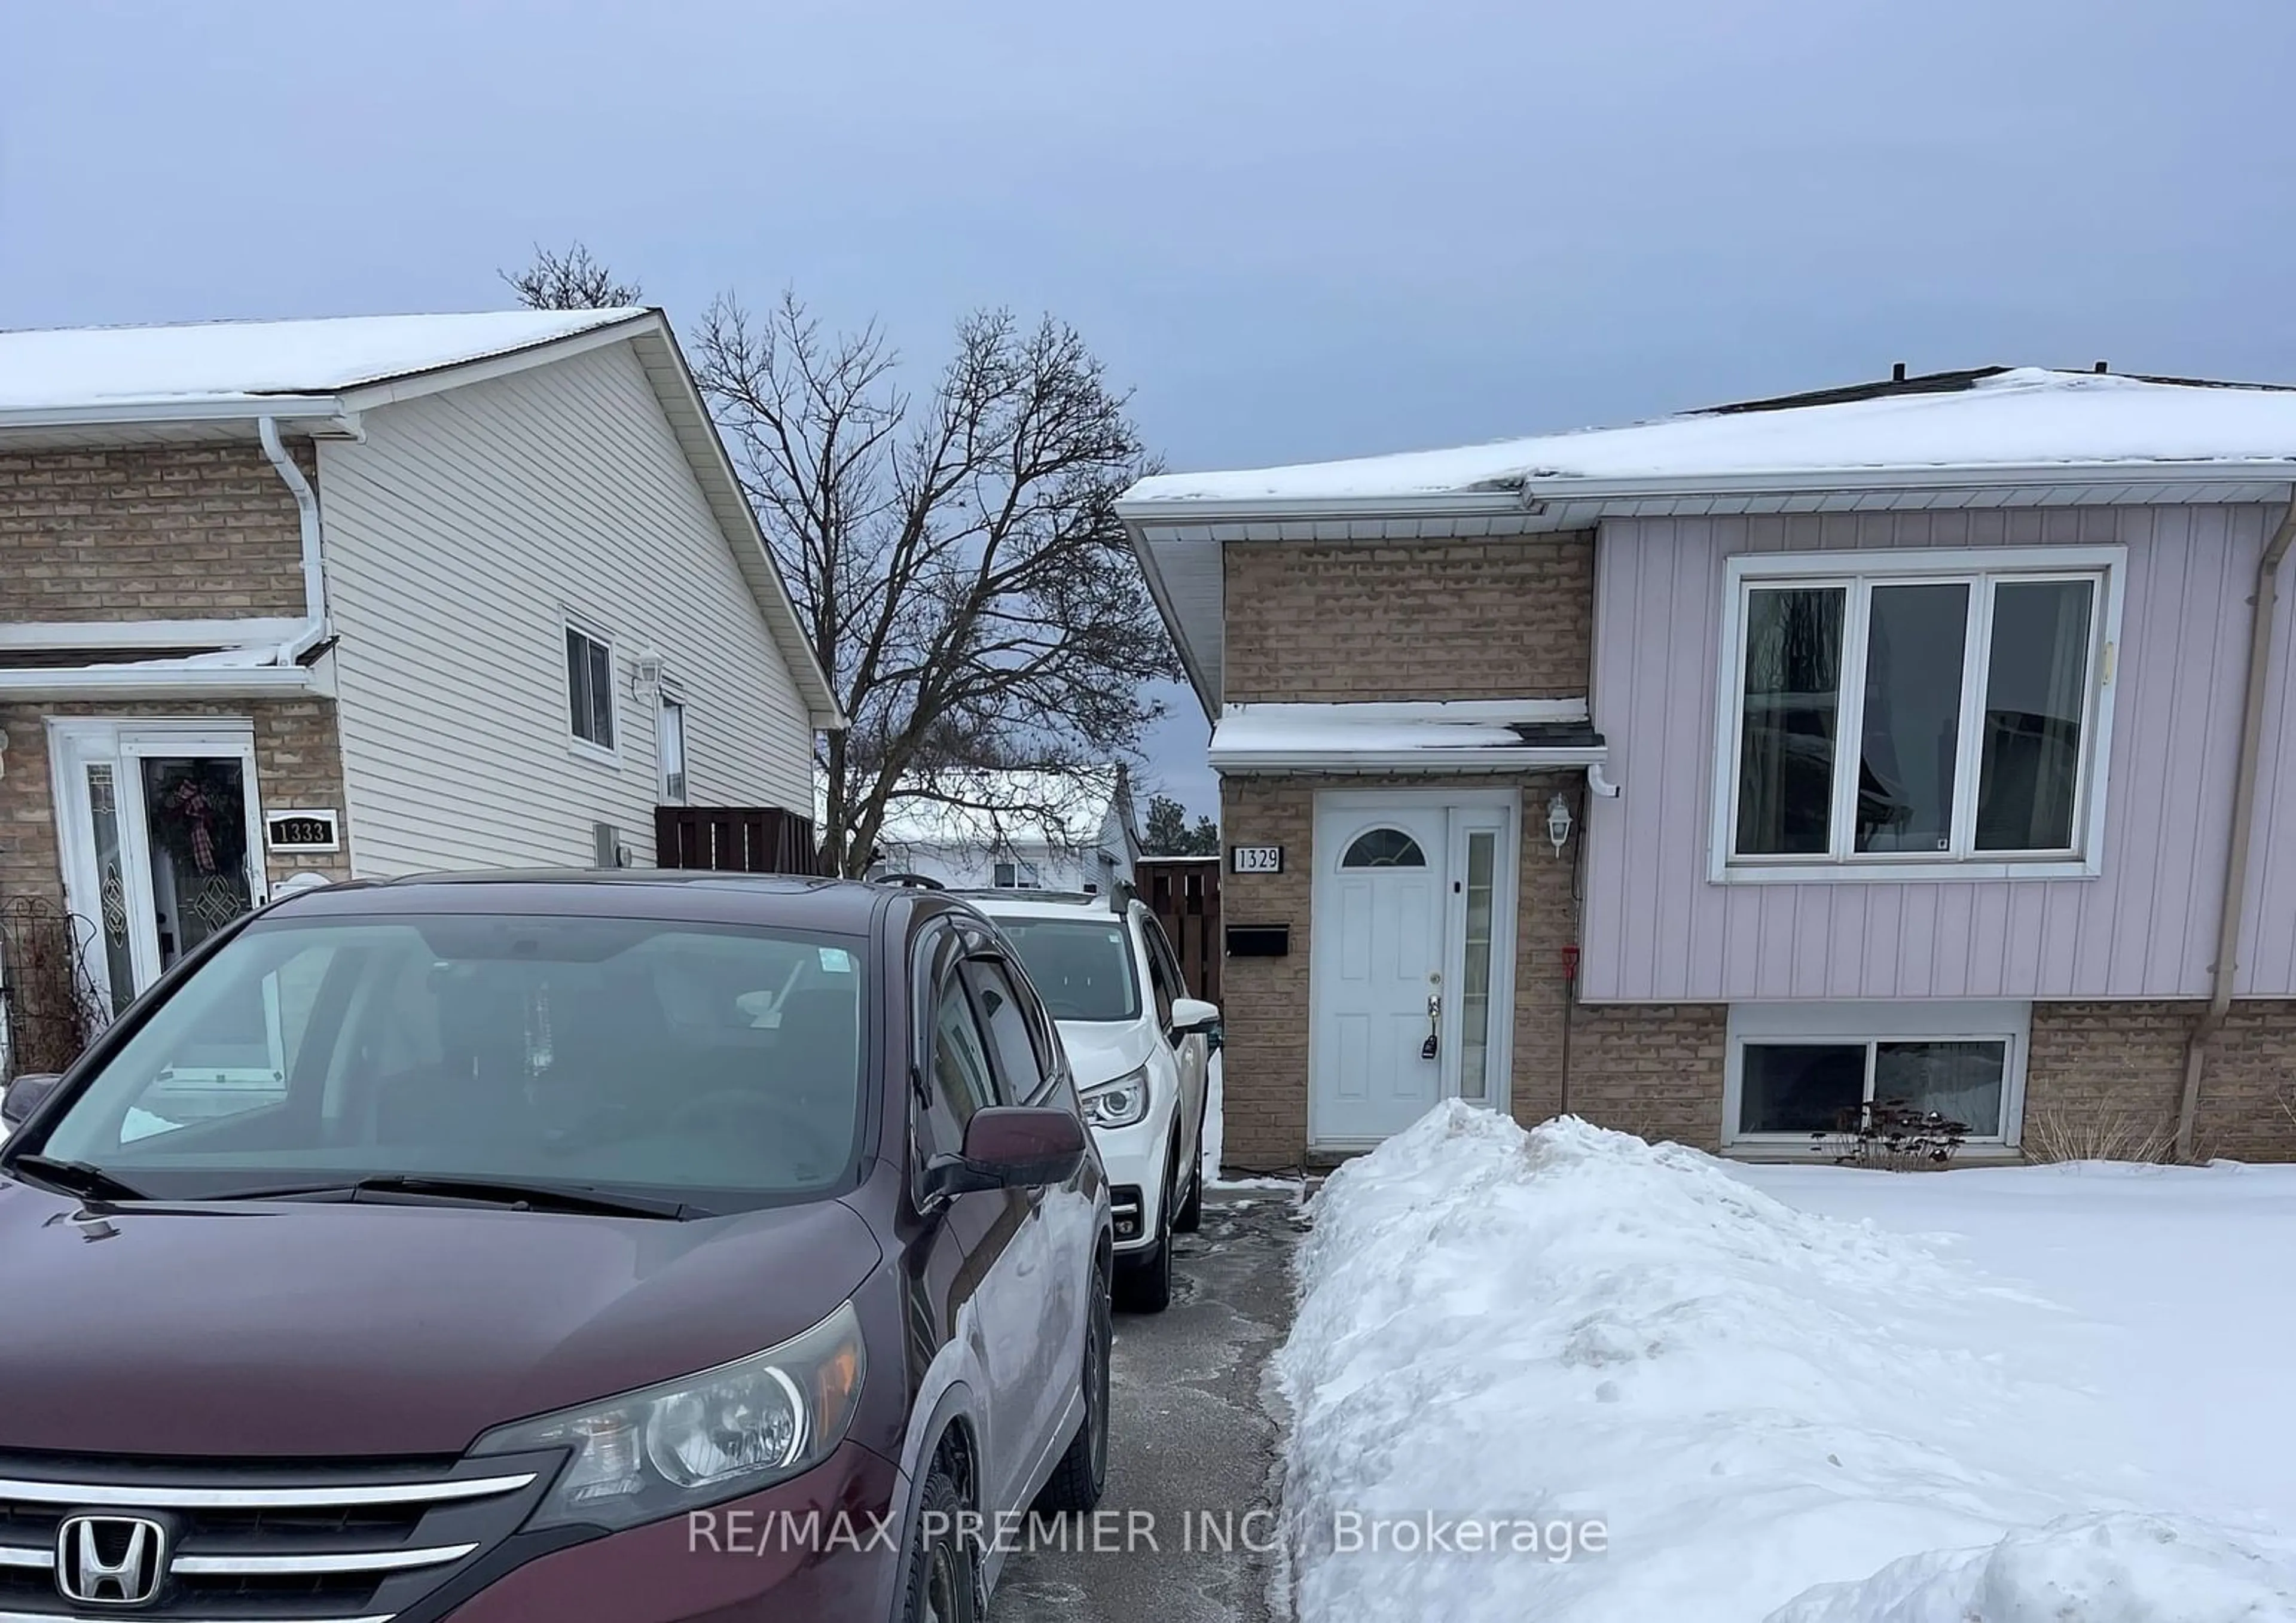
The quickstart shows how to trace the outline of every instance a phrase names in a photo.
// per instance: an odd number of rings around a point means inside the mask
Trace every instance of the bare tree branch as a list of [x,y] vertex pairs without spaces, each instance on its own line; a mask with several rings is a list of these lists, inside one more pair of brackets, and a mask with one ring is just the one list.
[[608,308],[636,305],[642,301],[642,289],[636,282],[620,282],[578,241],[563,250],[548,250],[537,242],[533,262],[517,273],[497,272],[527,308],[544,310]]
[[[698,377],[737,456],[754,506],[853,727],[825,743],[826,850],[840,872],[865,872],[890,806],[910,799],[983,813],[996,833],[1025,825],[1050,840],[1066,837],[1071,798],[1046,785],[1083,787],[1095,769],[1136,756],[1143,730],[1162,710],[1150,686],[1177,676],[1177,664],[1113,509],[1118,496],[1152,465],[1103,369],[1076,331],[1048,318],[1029,328],[1002,309],[977,312],[958,324],[953,352],[928,390],[913,398],[897,385],[898,358],[879,329],[828,336],[791,293],[758,316],[728,295],[710,307],[694,340]],[[999,776],[996,768],[1027,768],[1043,778]]]

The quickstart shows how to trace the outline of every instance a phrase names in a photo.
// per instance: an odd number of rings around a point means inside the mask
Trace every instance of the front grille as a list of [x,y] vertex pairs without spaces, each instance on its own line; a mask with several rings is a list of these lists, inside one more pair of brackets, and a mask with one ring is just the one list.
[[555,1456],[287,1464],[16,1455],[0,1457],[0,1623],[48,1623],[97,1610],[65,1598],[71,1556],[61,1547],[67,1521],[78,1516],[135,1518],[158,1524],[166,1534],[166,1565],[153,1598],[121,1614],[163,1623],[383,1623],[420,1601],[512,1532],[529,1515],[555,1471]]

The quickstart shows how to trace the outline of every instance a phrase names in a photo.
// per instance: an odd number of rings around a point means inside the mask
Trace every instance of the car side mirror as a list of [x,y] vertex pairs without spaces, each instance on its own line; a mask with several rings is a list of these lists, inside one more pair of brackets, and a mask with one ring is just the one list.
[[1204,1000],[1189,997],[1174,998],[1171,1007],[1172,1034],[1176,1038],[1201,1033],[1210,1036],[1218,1029],[1221,1016],[1218,1005]]
[[1087,1146],[1083,1121],[1067,1110],[1047,1107],[999,1106],[977,1110],[967,1126],[961,1155],[939,1157],[928,1168],[930,1187],[934,1193],[951,1195],[986,1190],[1040,1187],[1063,1182],[1077,1171]]
[[53,1093],[62,1078],[57,1074],[40,1073],[20,1075],[6,1085],[4,1091],[0,1091],[0,1125],[11,1129],[21,1125]]

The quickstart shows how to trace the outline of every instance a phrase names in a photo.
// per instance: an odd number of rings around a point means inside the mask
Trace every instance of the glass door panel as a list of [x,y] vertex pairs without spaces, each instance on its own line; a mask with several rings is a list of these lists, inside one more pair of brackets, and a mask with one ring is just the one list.
[[1496,913],[1496,831],[1472,830],[1466,834],[1466,870],[1464,878],[1464,951],[1461,981],[1459,1097],[1482,1102],[1490,1097],[1492,991]]
[[88,922],[94,925],[111,1009],[117,1011],[134,999],[137,988],[130,932],[127,882],[123,865],[114,765],[107,761],[86,766],[89,829],[94,868],[96,916]]
[[254,906],[250,860],[245,766],[241,758],[208,756],[146,756],[140,758],[153,912],[162,971]]

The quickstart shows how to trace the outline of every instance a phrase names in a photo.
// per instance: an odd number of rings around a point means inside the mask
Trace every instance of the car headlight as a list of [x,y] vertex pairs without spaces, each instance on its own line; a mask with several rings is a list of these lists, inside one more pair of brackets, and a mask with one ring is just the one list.
[[1119,1078],[1082,1089],[1081,1102],[1086,1119],[1095,1127],[1114,1128],[1135,1125],[1146,1116],[1149,1102],[1148,1070],[1144,1067]]
[[578,1524],[624,1529],[750,1493],[819,1464],[841,1442],[855,1410],[865,1367],[859,1319],[849,1300],[816,1326],[785,1343],[715,1368],[582,1406],[496,1428],[480,1439],[472,1455],[501,1455],[562,1447],[572,1452],[529,1526]]

